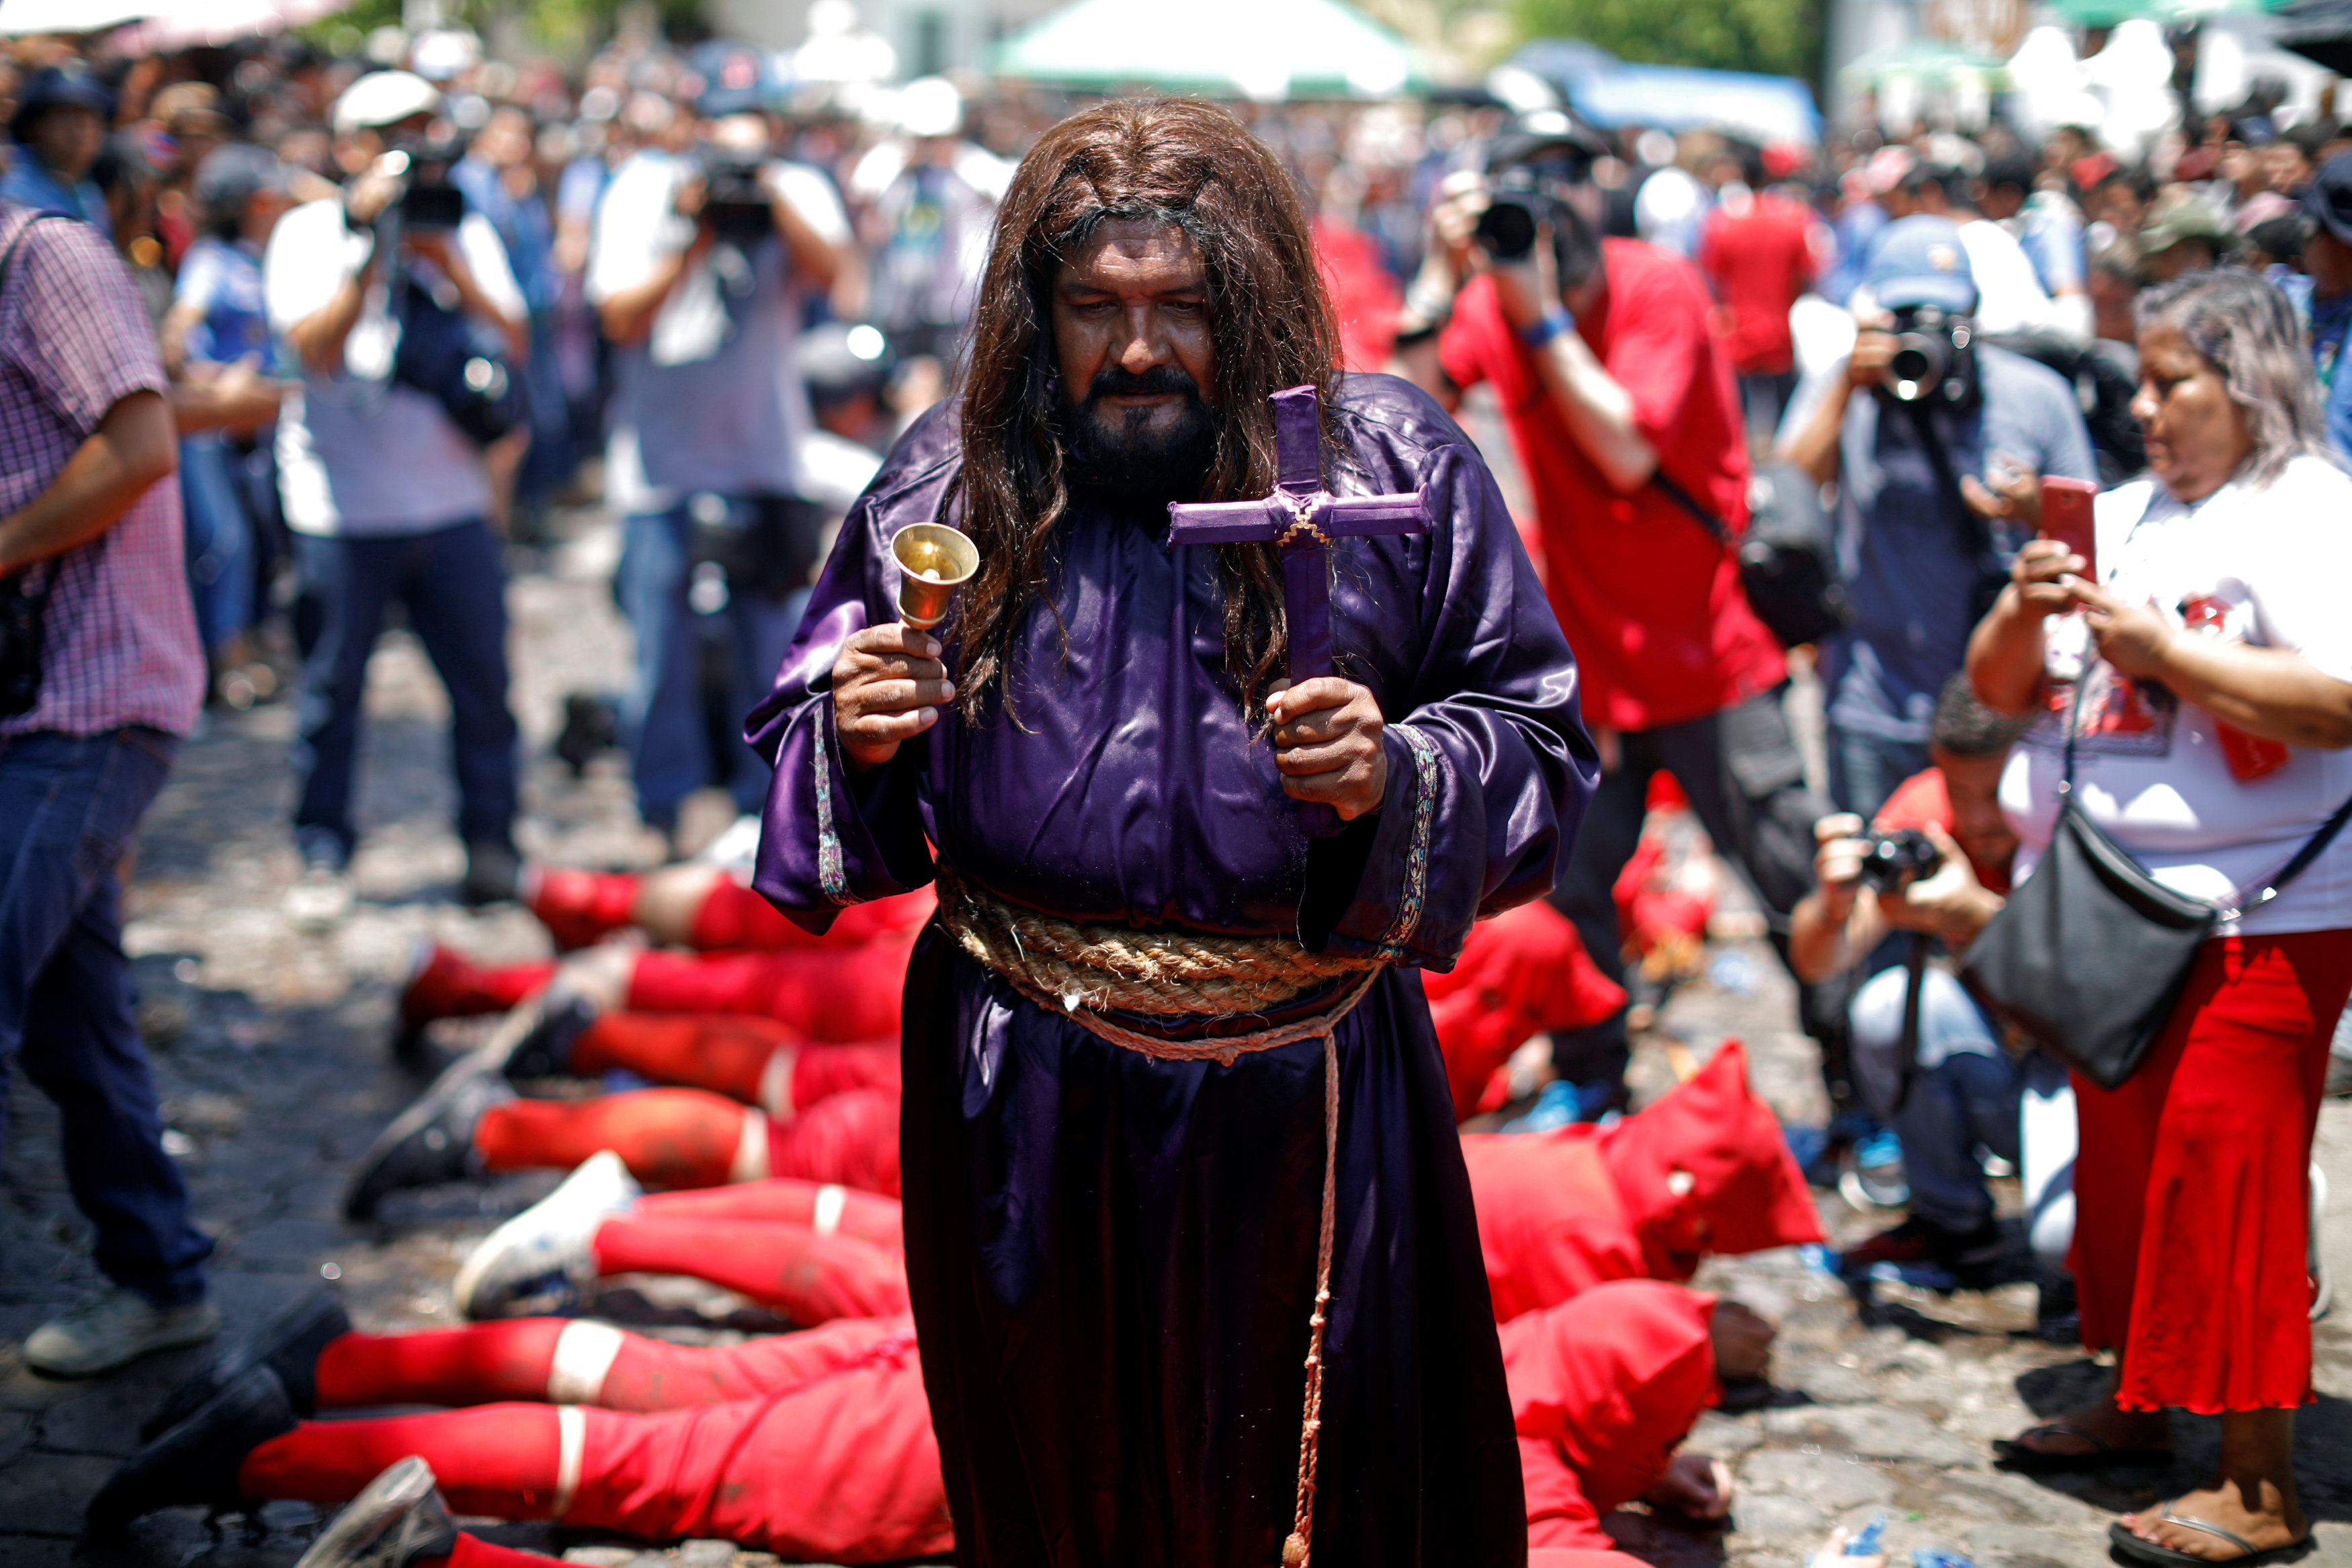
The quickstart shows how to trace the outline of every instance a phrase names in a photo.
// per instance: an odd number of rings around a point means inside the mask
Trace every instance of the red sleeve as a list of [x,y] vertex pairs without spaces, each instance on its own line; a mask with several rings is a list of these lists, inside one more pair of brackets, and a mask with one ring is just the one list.
[[1611,299],[1606,370],[1627,392],[1634,405],[1634,422],[1643,438],[1657,450],[1672,446],[1696,382],[1707,371],[1711,303],[1695,267],[1663,254],[1627,272],[1625,296]]
[[1599,1527],[1597,1512],[1585,1497],[1578,1479],[1557,1444],[1546,1438],[1518,1437],[1528,1526],[1529,1547],[1575,1548],[1601,1552],[1613,1552],[1614,1542]]
[[1497,335],[1506,329],[1491,279],[1483,275],[1472,279],[1457,296],[1454,314],[1439,336],[1440,367],[1455,385],[1465,390],[1488,379],[1497,362],[1497,354],[1507,356],[1509,345]]

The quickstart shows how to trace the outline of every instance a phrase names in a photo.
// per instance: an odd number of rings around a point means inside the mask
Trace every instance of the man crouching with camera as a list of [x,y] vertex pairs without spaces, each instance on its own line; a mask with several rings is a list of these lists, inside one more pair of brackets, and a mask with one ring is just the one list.
[[[1871,1110],[1892,1124],[1901,1143],[1912,1218],[1844,1254],[1848,1272],[1892,1263],[1920,1283],[1969,1287],[1987,1283],[2002,1249],[1977,1146],[2026,1167],[2029,1201],[2039,1199],[2034,1249],[2062,1262],[2073,1212],[2062,1181],[2046,1177],[2071,1161],[2071,1109],[2063,1071],[2036,1054],[2013,1059],[2000,1030],[1943,965],[1958,958],[2003,904],[2018,841],[1997,803],[1999,777],[2022,723],[1994,713],[1977,700],[1962,674],[1943,685],[1932,714],[1928,768],[1898,784],[1866,830],[1860,816],[1840,812],[1817,822],[1816,888],[1791,913],[1790,967],[1805,982],[1859,977],[1848,1008],[1855,1076]],[[2057,1147],[2022,1148],[2020,1114],[2029,1095],[2050,1111]]]

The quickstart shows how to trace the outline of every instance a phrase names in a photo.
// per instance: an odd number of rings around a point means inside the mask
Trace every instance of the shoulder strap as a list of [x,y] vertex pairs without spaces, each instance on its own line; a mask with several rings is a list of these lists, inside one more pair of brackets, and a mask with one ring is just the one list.
[[2253,898],[2238,901],[2236,913],[2242,916],[2275,900],[2289,883],[2305,872],[2330,845],[2352,816],[2352,798],[2348,798],[2280,870],[2268,878],[2260,892]]
[[1929,405],[1922,400],[1900,404],[1905,409],[1949,505],[1954,507],[1964,536],[1980,560],[1990,560],[1993,555],[1993,542],[1988,524],[1968,503],[1948,453],[1934,427]]
[[1722,544],[1728,546],[1732,540],[1729,530],[1723,521],[1682,486],[1672,479],[1660,467],[1654,469],[1650,482],[1696,520]]

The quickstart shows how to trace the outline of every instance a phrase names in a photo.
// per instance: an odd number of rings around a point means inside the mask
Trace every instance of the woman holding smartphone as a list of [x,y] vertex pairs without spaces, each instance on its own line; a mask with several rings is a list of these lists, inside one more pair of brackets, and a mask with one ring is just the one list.
[[[2342,600],[2352,575],[2352,482],[2327,455],[2317,393],[2298,321],[2284,297],[2251,274],[2203,271],[2148,291],[2137,303],[2141,382],[2133,407],[2147,436],[2149,473],[2096,502],[2097,570],[2062,540],[2035,540],[2020,553],[2010,585],[1971,638],[1968,668],[1979,697],[1999,711],[2041,715],[2008,764],[2000,798],[2021,837],[2021,881],[2053,831],[2072,684],[2086,682],[2076,721],[2075,799],[2090,818],[2168,886],[2226,904],[2262,886],[2352,792],[2352,623]],[[2011,1468],[2043,1471],[2170,1460],[2169,1406],[2222,1415],[2221,1455],[2211,1484],[2122,1520],[2116,1544],[2146,1563],[2266,1563],[2295,1555],[2310,1534],[2291,1466],[2294,1410],[2312,1398],[2306,1171],[2333,1027],[2352,988],[2352,834],[2343,835],[2273,904],[2216,929],[2165,1030],[2135,1075],[2111,1092],[2075,1077],[2080,1124],[2075,1258],[2084,1345],[2120,1353],[2112,1396],[1999,1445]]]

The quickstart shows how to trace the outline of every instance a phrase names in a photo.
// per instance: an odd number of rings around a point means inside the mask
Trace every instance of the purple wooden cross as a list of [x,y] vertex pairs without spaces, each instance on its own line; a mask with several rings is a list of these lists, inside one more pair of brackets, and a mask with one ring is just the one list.
[[[1310,384],[1272,393],[1276,423],[1277,481],[1275,492],[1263,499],[1219,503],[1170,504],[1171,543],[1181,545],[1267,542],[1278,544],[1283,563],[1290,679],[1296,683],[1333,673],[1328,543],[1332,538],[1419,534],[1428,528],[1421,493],[1339,497],[1323,487],[1317,390]],[[1300,825],[1313,837],[1331,837],[1343,825],[1327,802],[1300,802]]]

